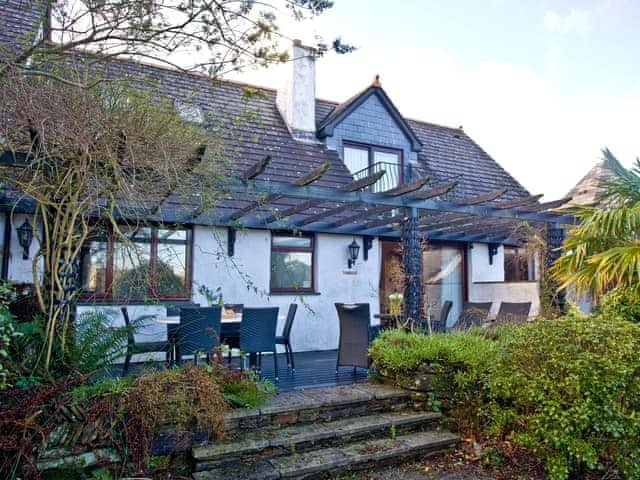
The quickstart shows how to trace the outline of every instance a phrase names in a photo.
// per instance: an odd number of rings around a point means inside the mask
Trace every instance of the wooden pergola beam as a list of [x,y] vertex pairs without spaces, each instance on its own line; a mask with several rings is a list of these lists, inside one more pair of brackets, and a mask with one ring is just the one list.
[[566,204],[571,201],[572,197],[566,197],[557,200],[546,202],[547,203],[536,204],[529,207],[522,207],[517,209],[518,211],[527,212],[542,212],[550,210],[556,209]]
[[302,226],[317,222],[327,217],[332,215],[336,215],[348,210],[351,210],[359,204],[357,203],[347,203],[337,207],[308,216],[296,224]]
[[507,200],[495,203],[494,206],[498,208],[513,208],[522,206],[530,204],[537,202],[541,197],[542,199],[543,194],[534,195]]
[[413,192],[418,190],[430,181],[431,177],[424,177],[409,183],[400,185],[389,190],[379,193],[386,195],[397,196],[402,195]]
[[485,193],[460,199],[454,201],[459,205],[466,205],[464,206],[476,205],[497,199],[503,195],[507,192],[506,188],[500,189]]
[[380,219],[372,220],[365,223],[362,226],[363,229],[369,229],[374,228],[380,226],[384,226],[402,222],[405,217],[405,214],[398,214],[393,216]]
[[410,197],[412,199],[419,199],[423,200],[433,198],[447,193],[452,190],[458,185],[458,181],[452,181],[447,183],[435,186],[427,190],[420,192],[413,193]]
[[[279,199],[286,195],[280,194],[270,194],[263,200],[259,200],[253,201],[248,205],[240,209],[233,212],[222,220],[226,222],[231,221],[235,221],[259,207]],[[329,163],[326,162],[295,180],[292,184],[298,186],[306,186],[322,177],[329,167]]]
[[348,217],[340,219],[333,223],[334,226],[337,227],[349,224],[354,222],[358,220],[364,219],[373,215],[377,215],[388,211],[394,208],[382,204],[382,206],[375,206],[367,210],[362,211]]
[[[285,218],[304,211],[330,201],[331,200],[322,200],[312,199],[310,200],[305,200],[299,204],[282,211],[278,214],[269,216],[265,221],[266,225],[272,223],[282,218]],[[353,192],[369,186],[376,183],[385,173],[385,171],[380,171],[373,174],[345,185],[338,188],[338,190],[346,192]]]
[[250,180],[256,177],[262,173],[270,162],[272,156],[268,155],[249,168],[243,173],[241,177],[245,182]]

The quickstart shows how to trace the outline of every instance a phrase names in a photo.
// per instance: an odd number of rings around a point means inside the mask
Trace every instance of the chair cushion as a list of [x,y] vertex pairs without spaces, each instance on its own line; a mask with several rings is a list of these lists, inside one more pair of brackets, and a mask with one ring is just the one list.
[[172,344],[162,341],[157,342],[151,342],[135,343],[132,347],[132,354],[155,352],[166,352],[170,350]]

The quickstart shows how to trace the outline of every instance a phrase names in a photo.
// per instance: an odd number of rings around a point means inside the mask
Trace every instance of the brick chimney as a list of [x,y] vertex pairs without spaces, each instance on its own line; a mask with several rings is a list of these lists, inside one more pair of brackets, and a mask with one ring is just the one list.
[[277,106],[293,138],[299,142],[314,143],[318,141],[316,137],[315,102],[315,68],[316,50],[310,47],[303,46],[300,40],[294,40],[290,59],[287,65],[288,71],[286,82],[278,89],[276,100]]

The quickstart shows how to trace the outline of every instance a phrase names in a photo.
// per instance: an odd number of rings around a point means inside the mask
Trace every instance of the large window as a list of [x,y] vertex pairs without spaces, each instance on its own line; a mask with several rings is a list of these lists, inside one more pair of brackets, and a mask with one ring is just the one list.
[[312,236],[304,236],[289,234],[273,234],[271,246],[271,273],[270,288],[272,292],[313,292],[314,285],[313,281],[314,259],[314,240]]
[[350,172],[358,178],[384,170],[385,174],[382,179],[373,186],[373,192],[379,192],[384,191],[399,185],[402,181],[402,151],[399,150],[349,142],[344,142],[344,162]]
[[108,231],[99,232],[83,247],[82,258],[82,278],[83,296],[88,297],[110,299],[181,298],[189,298],[189,276],[190,234],[189,230],[160,227],[140,227],[138,228],[123,228],[124,239]]
[[535,273],[535,267],[532,254],[524,250],[512,247],[504,247],[504,270],[505,282],[530,281],[536,280]]

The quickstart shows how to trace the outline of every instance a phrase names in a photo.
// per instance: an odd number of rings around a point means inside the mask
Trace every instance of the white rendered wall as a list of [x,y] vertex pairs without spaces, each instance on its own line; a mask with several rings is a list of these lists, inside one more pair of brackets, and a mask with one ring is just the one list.
[[[26,217],[32,225],[33,221],[32,216],[23,214],[14,214],[13,216],[9,215],[9,218],[12,223],[11,229],[10,252],[8,262],[8,278],[15,283],[34,283],[32,266],[33,264],[33,258],[38,249],[38,245],[35,237],[29,249],[29,258],[26,260],[23,259],[23,249],[19,246],[16,228],[21,226]],[[37,271],[42,272],[41,262]]]
[[492,265],[489,262],[488,244],[482,243],[473,243],[468,251],[469,267],[469,277],[470,283],[477,282],[504,282],[504,248],[501,244],[498,248],[497,253],[493,256]]
[[[380,269],[379,243],[375,239],[367,262],[363,261],[363,248],[354,269],[355,274],[344,273],[347,269],[347,246],[352,240],[351,236],[317,234],[315,244],[315,289],[318,295],[269,295],[270,265],[270,232],[262,230],[238,231],[235,246],[235,255],[231,258],[226,257],[227,232],[225,228],[194,227],[193,288],[195,302],[205,304],[205,299],[197,294],[197,287],[203,284],[213,289],[221,286],[225,303],[241,303],[247,306],[279,306],[281,315],[285,315],[290,303],[299,303],[298,311],[292,332],[292,344],[294,351],[337,349],[339,330],[334,302],[370,302],[372,316],[379,311],[378,292]],[[280,321],[278,332],[284,327]],[[362,245],[361,237],[355,239]]]
[[469,302],[493,302],[490,313],[490,318],[496,318],[501,302],[512,302],[516,303],[525,302],[532,302],[529,318],[535,318],[538,314],[540,310],[539,287],[537,282],[506,282],[470,283],[469,288]]

